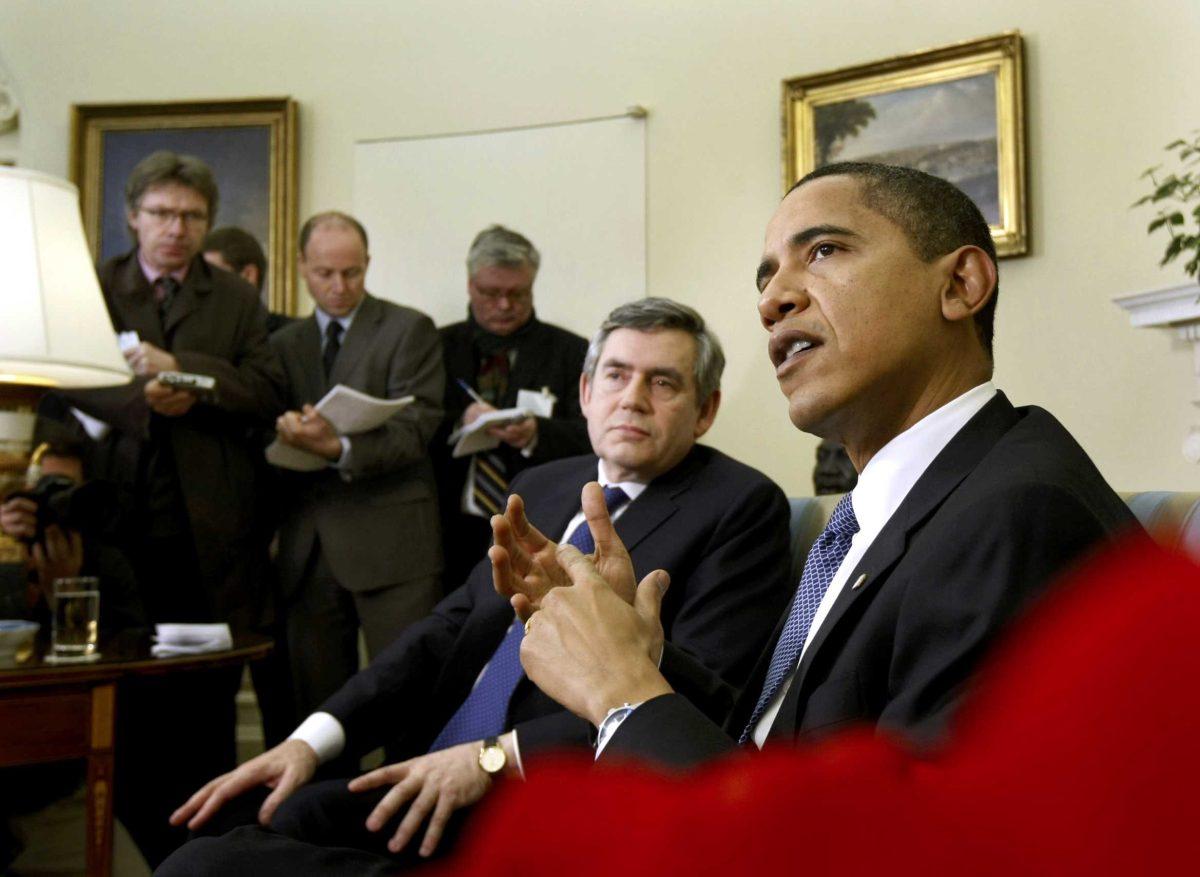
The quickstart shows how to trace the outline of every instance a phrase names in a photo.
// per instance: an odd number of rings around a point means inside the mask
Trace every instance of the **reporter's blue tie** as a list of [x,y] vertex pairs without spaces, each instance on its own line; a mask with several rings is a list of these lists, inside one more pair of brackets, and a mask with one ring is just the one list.
[[[519,657],[520,644],[524,635],[524,627],[520,619],[515,619],[489,661],[473,689],[430,746],[430,752],[496,735],[504,731],[509,701],[523,673]],[[576,527],[567,541],[585,554],[592,553],[596,547],[586,519]],[[605,487],[604,492],[605,503],[610,515],[630,499],[620,487]]]
[[828,523],[808,553],[800,582],[788,616],[772,657],[760,696],[750,718],[739,739],[739,744],[745,744],[750,738],[756,725],[787,677],[796,667],[815,614],[830,584],[848,553],[853,537],[860,529],[851,502],[851,494],[846,494],[836,506]]

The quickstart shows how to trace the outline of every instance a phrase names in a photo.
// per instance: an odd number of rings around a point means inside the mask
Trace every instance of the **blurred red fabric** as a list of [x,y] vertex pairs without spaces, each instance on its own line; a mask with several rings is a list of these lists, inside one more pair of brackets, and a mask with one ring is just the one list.
[[1139,537],[1109,549],[1072,574],[1013,629],[983,668],[949,745],[932,757],[918,759],[901,746],[864,728],[804,749],[778,749],[731,759],[685,777],[664,776],[628,766],[592,767],[585,758],[530,764],[530,780],[499,790],[471,826],[461,852],[443,870],[456,875],[588,875],[755,874],[1142,874],[1199,868],[1200,704],[1200,567]]

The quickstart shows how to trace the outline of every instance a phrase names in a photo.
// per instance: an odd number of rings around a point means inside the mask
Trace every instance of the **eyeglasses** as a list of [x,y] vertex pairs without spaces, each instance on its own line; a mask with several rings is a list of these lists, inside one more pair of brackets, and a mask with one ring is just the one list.
[[197,226],[207,222],[208,216],[206,212],[197,210],[188,210],[180,211],[161,208],[140,208],[141,212],[149,216],[155,223],[165,226],[172,224],[177,220],[181,221],[185,226]]
[[504,298],[514,304],[524,303],[532,298],[532,289],[518,290],[501,290],[489,288],[484,288],[472,285],[473,291],[486,300],[492,303],[497,303]]

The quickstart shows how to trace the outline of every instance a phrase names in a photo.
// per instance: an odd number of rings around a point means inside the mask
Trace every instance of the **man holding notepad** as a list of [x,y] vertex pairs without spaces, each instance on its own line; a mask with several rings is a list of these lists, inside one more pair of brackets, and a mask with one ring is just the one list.
[[[427,448],[440,421],[444,376],[438,332],[429,318],[418,311],[375,298],[365,291],[365,276],[369,260],[366,230],[352,216],[330,211],[310,218],[301,230],[299,268],[315,304],[314,315],[282,329],[271,338],[288,374],[288,411],[276,421],[278,444],[317,456],[324,463],[313,472],[282,471],[285,492],[277,558],[297,711],[306,716],[358,670],[357,633],[361,626],[370,654],[375,655],[409,623],[427,614],[439,595],[442,558],[436,511],[436,488]],[[414,398],[375,428],[343,435],[313,406],[338,384],[379,399]]]
[[[448,380],[443,405],[446,413],[444,426],[433,446],[438,469],[446,565],[445,581],[453,586],[463,581],[490,545],[489,517],[503,509],[512,478],[531,466],[591,451],[579,402],[578,379],[587,347],[585,338],[537,319],[532,293],[540,263],[540,253],[525,236],[497,224],[481,231],[472,242],[467,255],[468,320],[440,328]],[[533,415],[485,425],[474,437],[487,447],[448,446],[446,440],[453,432],[470,429],[495,412],[521,408]]]

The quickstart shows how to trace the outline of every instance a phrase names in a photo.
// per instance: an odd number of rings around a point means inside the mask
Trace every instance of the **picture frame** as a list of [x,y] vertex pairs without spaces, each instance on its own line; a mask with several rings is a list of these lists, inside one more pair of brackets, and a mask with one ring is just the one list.
[[1023,41],[1019,30],[831,71],[788,79],[782,83],[783,179],[785,192],[806,173],[832,161],[863,160],[910,166],[949,179],[969,194],[987,218],[999,256],[1025,255],[1028,249],[1023,52]]
[[137,162],[155,150],[166,149],[202,158],[212,168],[219,190],[218,208],[211,227],[234,225],[244,228],[261,241],[268,263],[262,298],[269,310],[290,315],[296,314],[297,106],[290,97],[257,98],[156,103],[76,104],[71,109],[71,179],[79,187],[84,227],[95,258],[100,262],[129,249],[133,242],[126,227],[124,195],[125,180]]

